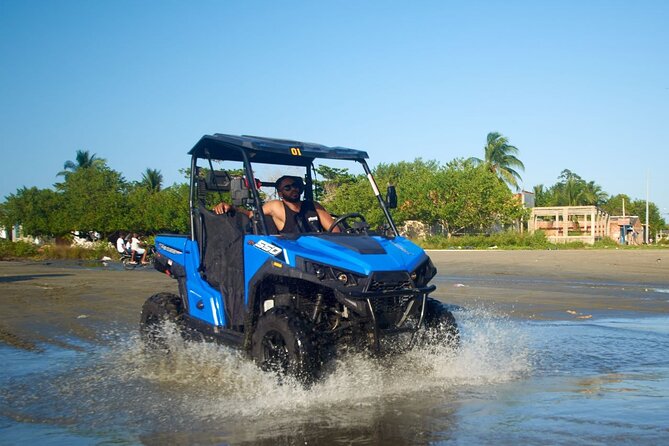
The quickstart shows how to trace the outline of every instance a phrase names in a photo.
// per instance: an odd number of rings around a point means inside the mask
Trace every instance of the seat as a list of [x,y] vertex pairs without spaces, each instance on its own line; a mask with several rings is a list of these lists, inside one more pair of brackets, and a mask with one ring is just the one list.
[[244,235],[250,223],[249,218],[242,213],[226,214],[218,215],[201,205],[198,207],[199,221],[196,237],[200,248],[200,273],[203,279],[213,287],[219,290],[223,296],[225,314],[228,325],[242,326],[244,322],[244,270],[243,247]]

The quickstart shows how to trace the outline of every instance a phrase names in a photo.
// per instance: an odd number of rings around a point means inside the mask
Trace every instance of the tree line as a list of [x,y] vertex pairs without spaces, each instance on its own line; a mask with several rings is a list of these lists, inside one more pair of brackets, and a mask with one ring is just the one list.
[[[126,181],[121,173],[110,168],[105,160],[87,151],[77,151],[75,161],[66,161],[53,188],[22,187],[6,197],[0,208],[0,225],[8,228],[21,223],[24,234],[59,237],[75,231],[96,231],[105,236],[124,230],[152,234],[162,232],[185,233],[189,231],[188,199],[190,187],[185,182],[163,187],[161,171],[147,168],[140,181]],[[420,159],[377,165],[373,173],[379,185],[393,184],[398,192],[398,208],[392,212],[397,225],[409,220],[417,220],[430,225],[439,225],[449,234],[480,233],[517,223],[527,218],[529,213],[513,193],[519,190],[520,173],[525,167],[518,157],[519,150],[497,131],[487,135],[483,158],[455,159],[444,164],[437,161]],[[352,175],[345,169],[323,166],[317,167],[318,178],[315,182],[315,196],[332,213],[340,215],[351,212],[361,212],[373,227],[382,224],[384,219],[365,175]],[[622,195],[609,196],[595,181],[587,181],[566,168],[551,187],[534,186],[535,206],[596,205],[612,215],[622,215],[623,200],[627,215],[637,215],[645,220],[645,202]],[[649,210],[651,233],[666,226],[655,203],[651,203]]]
[[186,233],[188,229],[188,206],[189,188],[187,184],[177,184],[163,188],[161,171],[147,168],[140,182],[125,181],[121,173],[110,168],[104,159],[91,155],[89,151],[77,151],[76,161],[65,161],[64,170],[56,175],[63,178],[52,188],[22,187],[12,194],[8,195],[0,206],[0,224],[7,228],[19,223],[25,235],[60,237],[76,231],[86,232],[97,231],[104,237],[120,230],[129,230],[143,233],[176,232]]
[[[611,196],[593,181],[588,181],[570,170],[566,169],[561,172],[556,183],[547,188],[542,185],[534,186],[535,206],[576,206],[595,205],[610,215],[623,216],[638,216],[645,225],[646,211],[646,201],[641,199],[631,199],[628,195],[618,194]],[[648,217],[650,230],[649,234],[654,234],[657,230],[665,229],[667,225],[655,203],[649,202],[648,209]]]

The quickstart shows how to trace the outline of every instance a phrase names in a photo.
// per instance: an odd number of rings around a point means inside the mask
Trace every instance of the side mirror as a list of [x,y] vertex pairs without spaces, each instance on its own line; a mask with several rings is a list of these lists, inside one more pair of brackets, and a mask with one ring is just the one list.
[[246,182],[245,178],[232,178],[230,185],[231,201],[234,206],[242,206],[247,204],[250,197],[250,191]]
[[397,195],[396,190],[394,185],[389,185],[387,189],[386,201],[386,205],[388,209],[393,209],[397,208]]

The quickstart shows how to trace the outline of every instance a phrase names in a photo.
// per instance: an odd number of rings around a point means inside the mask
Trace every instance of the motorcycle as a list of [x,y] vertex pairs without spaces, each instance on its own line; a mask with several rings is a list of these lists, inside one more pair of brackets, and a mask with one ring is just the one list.
[[142,255],[135,253],[133,260],[131,252],[127,251],[121,254],[120,261],[123,265],[124,269],[129,270],[133,270],[137,268],[142,268],[153,265],[155,250],[154,246],[150,246],[145,249],[147,249],[146,258],[146,263],[141,263]]

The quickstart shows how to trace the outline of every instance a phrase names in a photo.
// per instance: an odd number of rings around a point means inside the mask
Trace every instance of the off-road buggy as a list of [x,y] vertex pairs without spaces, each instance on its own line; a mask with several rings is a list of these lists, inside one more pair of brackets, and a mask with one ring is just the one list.
[[[216,134],[203,136],[190,151],[190,235],[157,235],[155,266],[178,281],[179,295],[160,293],[149,298],[143,306],[140,326],[143,337],[149,343],[159,342],[161,325],[166,319],[174,322],[184,336],[217,341],[244,349],[262,368],[294,375],[307,382],[319,377],[325,363],[344,350],[357,349],[378,353],[409,347],[421,342],[458,343],[458,330],[454,317],[447,307],[427,295],[436,289],[429,282],[437,272],[427,254],[412,242],[400,236],[389,211],[396,206],[397,197],[391,185],[383,197],[366,162],[367,152],[295,141],[257,137]],[[297,170],[304,183],[304,200],[314,200],[315,162],[340,163],[344,161],[357,163],[362,167],[386,221],[384,225],[373,232],[361,214],[345,214],[334,218],[339,232],[328,231],[279,234],[272,219],[262,214],[263,200],[275,185],[256,178],[257,169],[272,169],[274,177]],[[251,219],[242,211],[218,215],[211,211],[211,205],[224,200],[253,211]]]

